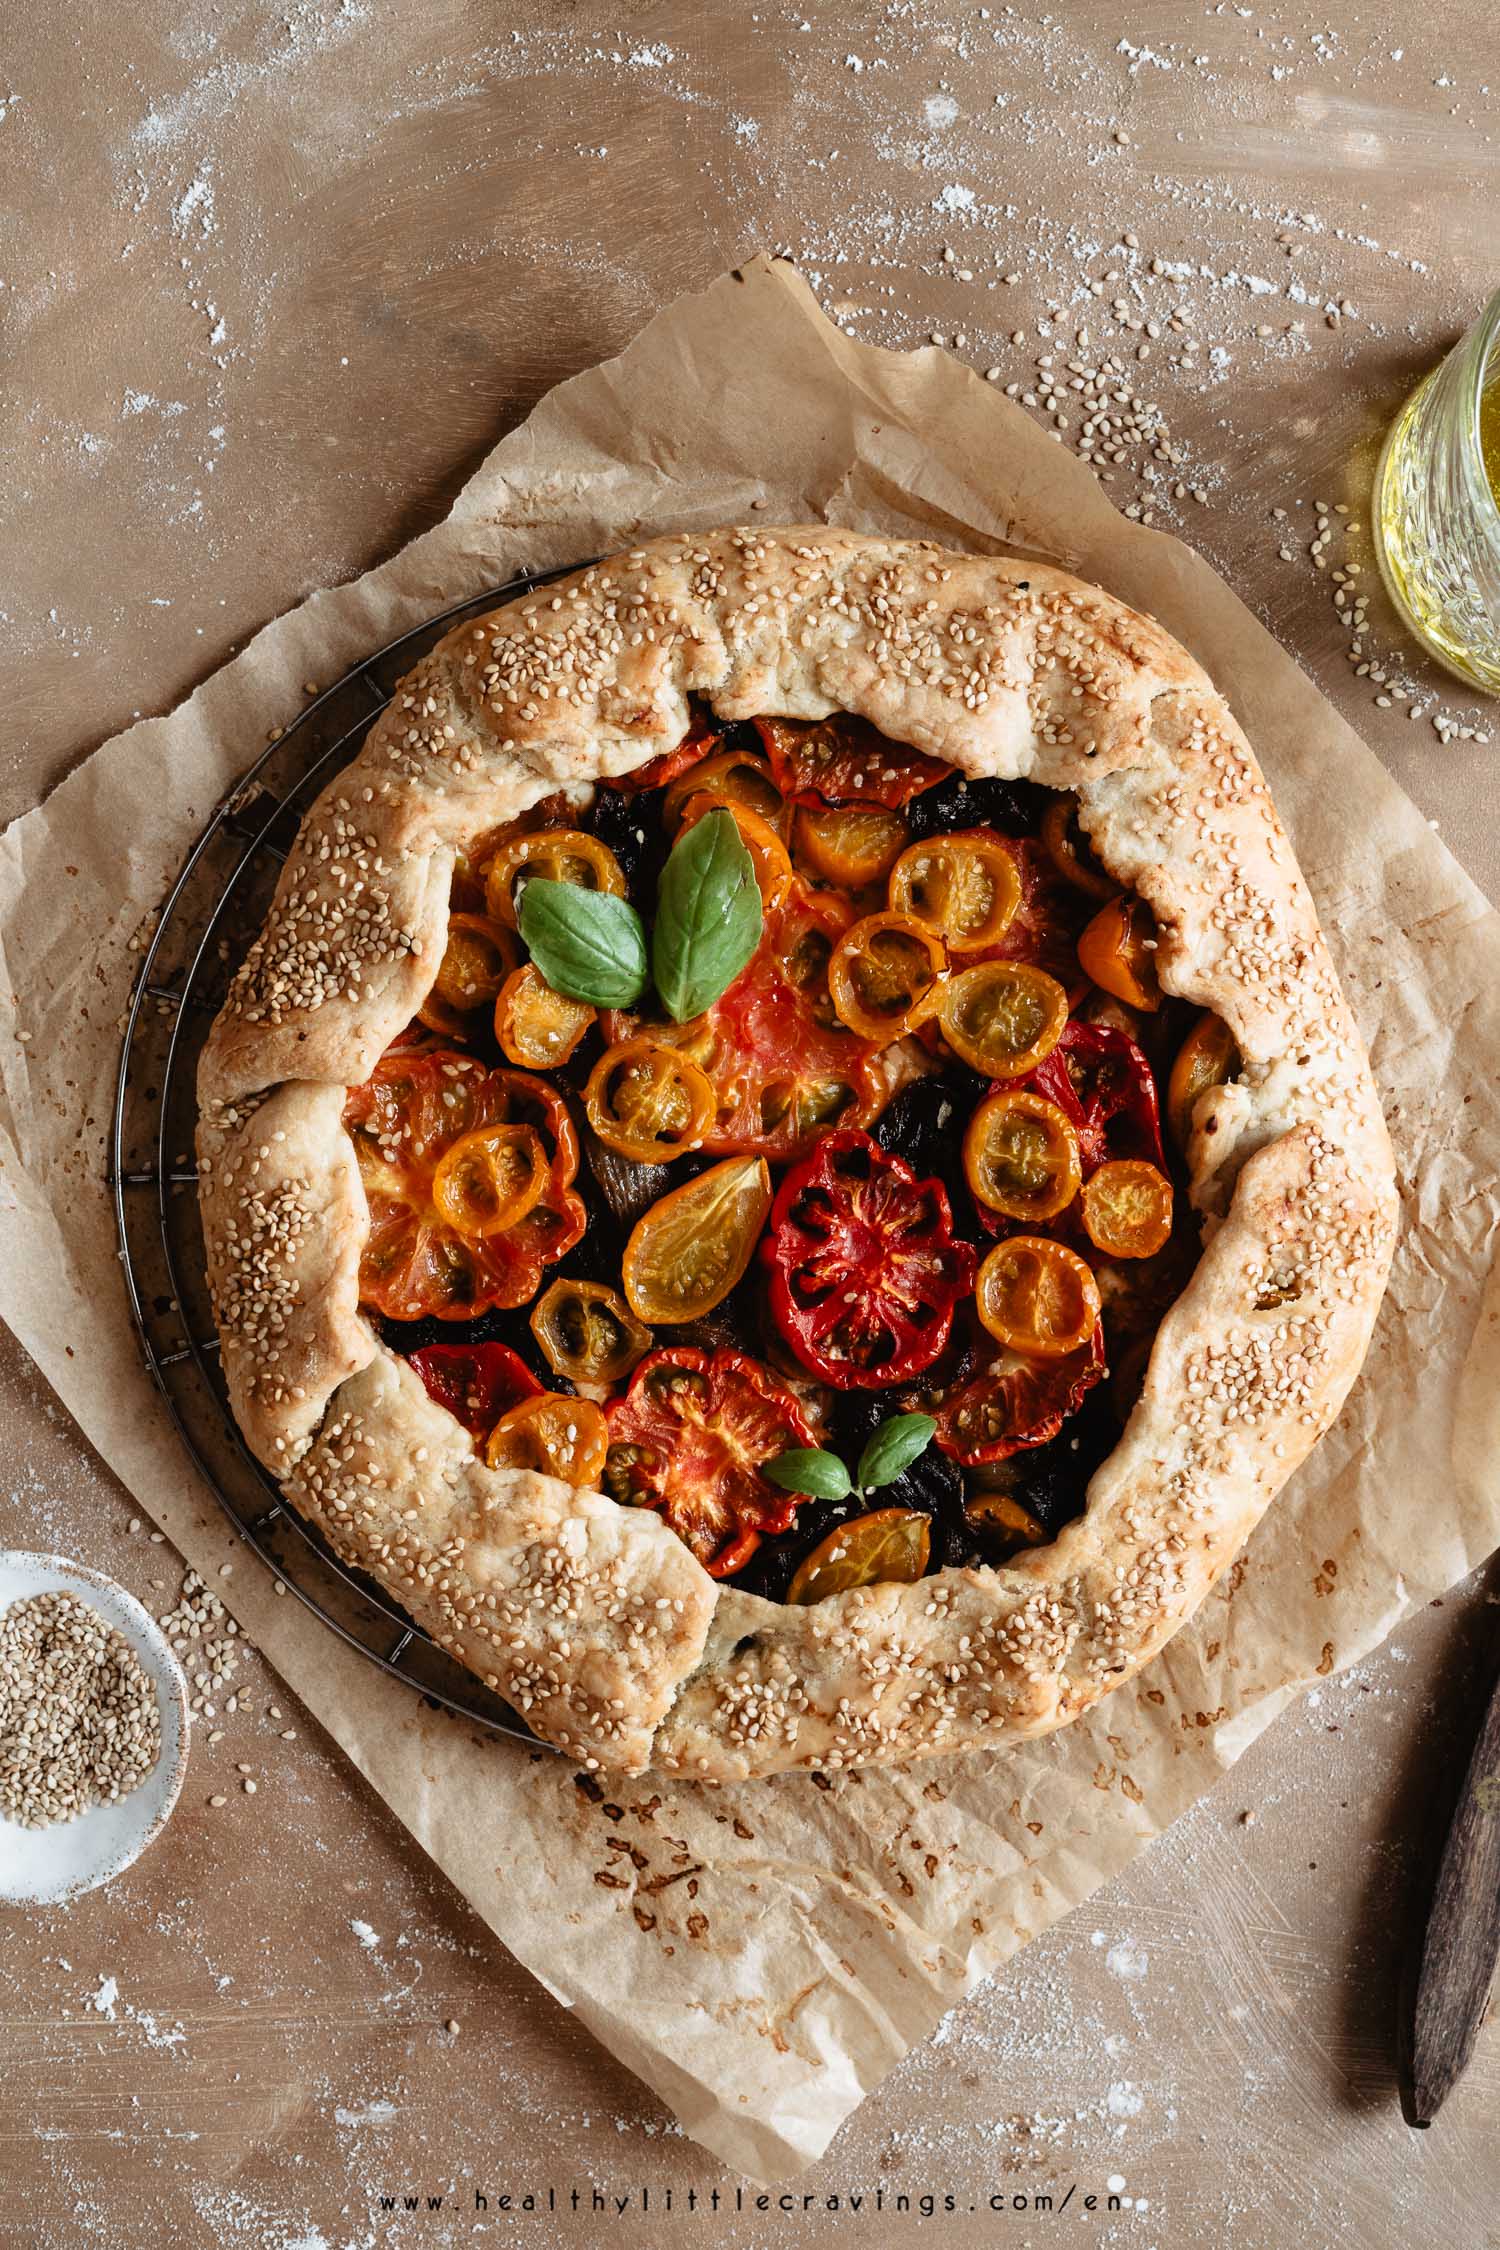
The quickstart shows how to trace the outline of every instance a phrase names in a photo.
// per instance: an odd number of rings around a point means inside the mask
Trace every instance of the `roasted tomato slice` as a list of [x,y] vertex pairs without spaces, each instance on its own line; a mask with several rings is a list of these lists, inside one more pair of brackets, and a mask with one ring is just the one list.
[[796,1401],[763,1366],[741,1353],[679,1347],[653,1352],[637,1368],[627,1392],[608,1404],[609,1446],[603,1486],[618,1502],[657,1509],[713,1577],[725,1577],[743,1566],[765,1535],[790,1529],[802,1496],[780,1490],[761,1474],[762,1465],[785,1450],[810,1444],[810,1434]]
[[664,1163],[698,1145],[715,1117],[717,1106],[714,1088],[705,1073],[677,1047],[647,1035],[610,1047],[593,1068],[585,1090],[585,1114],[598,1140],[617,1154],[638,1163]]
[[1155,965],[1156,925],[1150,907],[1138,897],[1122,895],[1103,906],[1080,935],[1077,949],[1080,967],[1100,989],[1134,1008],[1151,1013],[1159,1008],[1162,996]]
[[981,1323],[997,1341],[1028,1358],[1057,1359],[1070,1355],[1086,1342],[1100,1320],[1101,1300],[1097,1279],[1087,1261],[1051,1237],[1017,1235],[1002,1240],[985,1258],[977,1279],[976,1302]]
[[531,1313],[529,1325],[553,1373],[575,1384],[613,1384],[622,1381],[651,1346],[651,1332],[636,1319],[619,1293],[606,1285],[569,1276],[552,1281]]
[[566,1394],[541,1392],[508,1409],[493,1426],[484,1445],[484,1458],[490,1468],[531,1470],[580,1487],[596,1484],[604,1468],[608,1444],[608,1430],[603,1410],[591,1401]]
[[1142,1160],[1110,1160],[1096,1169],[1083,1190],[1081,1207],[1085,1229],[1094,1246],[1107,1255],[1118,1258],[1147,1258],[1163,1248],[1171,1235],[1174,1195],[1170,1181],[1156,1166]]
[[[360,1267],[360,1300],[392,1319],[464,1319],[491,1307],[522,1305],[535,1294],[543,1269],[580,1240],[587,1214],[572,1186],[578,1163],[578,1141],[562,1097],[537,1076],[504,1068],[488,1069],[473,1057],[445,1047],[403,1047],[385,1056],[367,1081],[347,1095],[342,1119],[354,1142],[371,1219]],[[540,1137],[549,1162],[538,1200],[513,1224],[476,1238],[459,1232],[434,1203],[434,1176],[451,1147],[490,1124],[528,1126]]]
[[1114,1158],[1138,1158],[1164,1168],[1156,1083],[1144,1053],[1130,1035],[1117,1027],[1070,1020],[1053,1050],[1024,1082],[1028,1089],[1057,1104],[1077,1132],[1085,1180],[1101,1164]]
[[920,922],[954,954],[982,953],[1000,946],[1022,903],[1023,886],[1011,843],[991,830],[977,829],[925,838],[904,851],[891,869],[888,892],[891,910]]
[[946,779],[955,769],[888,738],[865,721],[848,714],[838,714],[815,722],[760,717],[753,722],[765,745],[773,778],[787,800],[799,803],[876,803],[897,811],[920,792]]
[[552,1154],[535,1127],[517,1122],[480,1125],[449,1146],[436,1167],[432,1181],[432,1199],[440,1218],[468,1240],[503,1233],[521,1221],[540,1200],[549,1180]]
[[486,899],[490,916],[506,927],[518,927],[520,894],[526,881],[536,876],[622,897],[628,892],[625,877],[613,853],[599,838],[578,829],[548,828],[512,837],[500,846],[486,869]]
[[969,1292],[974,1278],[974,1250],[954,1237],[948,1196],[938,1180],[918,1180],[906,1162],[884,1151],[862,1131],[842,1131],[825,1136],[812,1156],[788,1172],[778,1192],[762,1254],[771,1271],[770,1307],[779,1330],[803,1366],[839,1388],[880,1386],[910,1378],[931,1365],[947,1341],[955,1307]]
[[1045,971],[1023,962],[993,958],[953,976],[940,990],[933,1015],[953,1053],[971,1068],[997,1078],[1013,1079],[1034,1071],[1056,1045],[1068,1019],[1068,997],[1063,987]]
[[693,795],[706,792],[715,802],[737,805],[754,813],[779,833],[786,818],[785,803],[765,759],[747,750],[732,750],[705,757],[683,770],[668,789],[662,807],[663,825],[674,834],[683,820],[684,810]]
[[525,1068],[546,1069],[569,1060],[597,1018],[595,1008],[558,992],[547,983],[534,963],[528,962],[508,975],[496,999],[494,1025],[497,1042],[508,1060]]
[[1072,1119],[1057,1104],[1032,1091],[1010,1087],[988,1096],[974,1111],[964,1137],[964,1167],[972,1193],[980,1204],[1008,1219],[1034,1224],[1055,1216],[1071,1203],[1082,1181],[1079,1141]]
[[706,760],[720,736],[720,731],[708,714],[695,708],[683,740],[673,749],[662,753],[629,773],[610,777],[603,785],[623,794],[635,794],[664,786],[692,767]]
[[1113,897],[1119,889],[1096,858],[1078,821],[1076,799],[1063,795],[1048,806],[1041,821],[1041,838],[1058,873],[1075,888],[1087,896],[1101,900]]
[[851,1589],[881,1582],[914,1582],[926,1574],[931,1550],[931,1519],[924,1513],[887,1507],[837,1525],[803,1559],[794,1572],[785,1597],[789,1604],[808,1605]]
[[431,991],[419,1012],[422,1022],[446,1036],[462,1036],[468,1026],[468,1018],[476,1011],[493,1002],[508,974],[515,968],[520,952],[515,934],[483,915],[460,912],[449,915],[446,948]]
[[846,890],[860,890],[886,879],[906,845],[908,829],[899,812],[874,803],[832,807],[806,806],[797,809],[793,827],[793,853],[799,867],[816,881],[832,884]]
[[768,919],[760,947],[747,966],[708,1011],[684,1025],[650,1024],[622,1013],[605,1019],[606,1036],[614,1041],[644,1035],[673,1047],[705,1073],[714,1090],[717,1112],[701,1144],[711,1154],[757,1153],[782,1162],[799,1156],[829,1126],[870,1124],[883,1106],[888,1091],[874,1048],[838,1023],[829,997],[827,970],[834,946],[853,917],[845,902],[834,893],[810,894],[797,883],[785,902]]
[[1199,1095],[1228,1081],[1238,1066],[1239,1057],[1235,1039],[1226,1022],[1210,1011],[1198,1017],[1174,1059],[1167,1086],[1167,1114],[1170,1133],[1177,1147],[1185,1153],[1191,1134],[1193,1114]]
[[723,1301],[746,1272],[773,1200],[769,1169],[763,1157],[739,1156],[721,1162],[653,1203],[634,1225],[622,1261],[622,1281],[631,1308],[641,1320],[661,1325],[698,1319]]
[[943,1453],[966,1467],[990,1464],[1055,1438],[1091,1388],[1106,1372],[1102,1327],[1096,1327],[1091,1338],[1073,1354],[1052,1360],[1027,1359],[1007,1350],[997,1351],[966,1378],[932,1400],[931,1409],[938,1422],[935,1444]]
[[484,1438],[505,1411],[525,1399],[539,1395],[543,1388],[517,1353],[502,1343],[495,1341],[474,1345],[430,1345],[411,1354],[410,1364],[435,1402],[447,1408],[476,1438]]
[[942,946],[923,925],[899,913],[879,913],[862,918],[845,933],[830,957],[827,974],[831,998],[840,1020],[859,1036],[882,1048],[904,1035],[922,1020],[946,966]]

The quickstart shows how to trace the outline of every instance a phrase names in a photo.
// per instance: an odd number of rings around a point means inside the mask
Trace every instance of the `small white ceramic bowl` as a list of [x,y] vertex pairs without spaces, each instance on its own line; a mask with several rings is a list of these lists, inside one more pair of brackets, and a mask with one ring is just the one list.
[[157,1624],[134,1597],[108,1577],[58,1556],[0,1550],[0,1613],[19,1599],[62,1589],[76,1594],[129,1641],[157,1687],[163,1746],[155,1769],[141,1786],[118,1802],[94,1805],[74,1820],[34,1831],[0,1816],[0,1904],[65,1904],[126,1870],[164,1830],[181,1789],[188,1761],[189,1725],[187,1689],[181,1667]]

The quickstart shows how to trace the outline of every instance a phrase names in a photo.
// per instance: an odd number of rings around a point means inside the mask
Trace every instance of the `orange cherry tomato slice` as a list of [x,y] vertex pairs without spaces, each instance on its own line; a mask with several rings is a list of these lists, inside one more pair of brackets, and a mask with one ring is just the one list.
[[431,1028],[449,1036],[463,1033],[468,1015],[492,1002],[519,958],[515,935],[486,916],[458,911],[449,915],[445,951],[431,990],[418,1015]]
[[1201,1094],[1230,1080],[1239,1060],[1237,1045],[1227,1024],[1214,1013],[1205,1011],[1197,1020],[1175,1057],[1168,1081],[1166,1105],[1169,1131],[1179,1149],[1186,1151],[1191,1135],[1194,1109]]
[[799,807],[793,825],[793,851],[798,865],[817,880],[848,889],[863,889],[886,878],[906,845],[908,829],[899,812],[874,803],[836,807]]
[[1066,796],[1054,800],[1043,814],[1040,831],[1043,842],[1054,866],[1067,882],[1086,894],[1101,899],[1113,898],[1119,889],[1096,859],[1078,821],[1076,800]]
[[1002,838],[980,831],[931,836],[911,846],[896,860],[889,878],[889,903],[892,911],[915,919],[943,941],[950,952],[960,954],[990,949],[1003,939],[1022,901],[1022,884],[1015,860]]
[[685,807],[693,795],[706,792],[718,802],[738,806],[753,812],[773,828],[779,828],[785,817],[785,801],[766,760],[749,751],[726,751],[700,760],[678,776],[668,789],[662,808],[663,825],[673,834],[681,824]]
[[484,1446],[484,1459],[491,1469],[525,1470],[550,1475],[576,1487],[596,1485],[602,1473],[608,1449],[608,1427],[602,1409],[591,1401],[566,1394],[542,1393],[509,1409],[496,1423]]
[[548,828],[512,838],[500,847],[486,868],[486,897],[489,915],[510,929],[519,926],[519,893],[526,881],[536,876],[622,897],[628,893],[624,875],[613,853],[596,837],[578,829]]
[[608,1049],[591,1072],[584,1093],[585,1114],[597,1138],[618,1155],[642,1163],[664,1163],[698,1145],[714,1120],[718,1107],[715,1089],[707,1074],[676,1046],[643,1035]]
[[495,1005],[494,1029],[499,1046],[509,1061],[531,1069],[547,1069],[569,1060],[595,1021],[598,1013],[592,1006],[556,992],[530,961],[512,972],[501,989]]
[[548,1184],[551,1159],[539,1133],[526,1123],[490,1123],[465,1134],[444,1153],[432,1176],[432,1201],[440,1217],[466,1238],[479,1239],[511,1228],[536,1206]]
[[1063,987],[1047,973],[1028,964],[1003,960],[986,961],[956,975],[940,989],[934,1012],[948,1046],[967,1066],[996,1078],[1015,1078],[1034,1070],[1052,1052],[1068,1020],[1068,997]]
[[1082,1189],[1082,1213],[1085,1229],[1097,1249],[1116,1258],[1147,1258],[1159,1251],[1170,1237],[1173,1211],[1173,1191],[1169,1179],[1155,1166],[1142,1160],[1109,1161],[1098,1168]]
[[1050,1237],[1015,1235],[998,1244],[981,1265],[975,1294],[982,1324],[999,1342],[1028,1358],[1059,1359],[1081,1347],[1092,1335],[1100,1316],[1101,1300],[1097,1279],[1084,1259]]
[[553,1372],[573,1383],[614,1384],[625,1378],[652,1344],[651,1332],[636,1319],[619,1293],[605,1284],[569,1277],[557,1278],[541,1296],[530,1317],[530,1328]]
[[1012,1088],[990,1095],[975,1109],[964,1137],[964,1168],[975,1199],[1008,1219],[1035,1223],[1055,1216],[1071,1203],[1081,1184],[1082,1166],[1078,1134],[1059,1105],[1030,1090]]
[[1041,1521],[1010,1493],[997,1490],[973,1492],[964,1501],[964,1516],[974,1528],[1003,1542],[1013,1551],[1022,1547],[1037,1547],[1049,1543],[1052,1535]]
[[1150,908],[1138,897],[1120,896],[1108,902],[1084,929],[1076,944],[1080,966],[1098,987],[1128,1005],[1152,1013],[1160,1007],[1161,993],[1154,961],[1156,926]]
[[679,834],[684,834],[711,811],[724,810],[730,814],[749,853],[765,911],[770,912],[788,895],[794,873],[786,846],[769,822],[745,805],[706,790],[700,790],[688,797],[682,809]]
[[859,1036],[883,1047],[894,1042],[921,1021],[946,966],[941,946],[923,925],[897,913],[869,915],[852,925],[832,951],[827,972],[830,995],[838,1018]]
[[696,1320],[722,1302],[745,1274],[774,1199],[768,1165],[763,1158],[743,1155],[720,1163],[652,1203],[630,1232],[622,1263],[622,1282],[630,1308],[641,1321],[660,1325]]
[[888,1507],[837,1525],[805,1556],[792,1575],[785,1598],[789,1604],[806,1606],[851,1589],[884,1582],[914,1582],[926,1574],[931,1552],[931,1520],[923,1513]]

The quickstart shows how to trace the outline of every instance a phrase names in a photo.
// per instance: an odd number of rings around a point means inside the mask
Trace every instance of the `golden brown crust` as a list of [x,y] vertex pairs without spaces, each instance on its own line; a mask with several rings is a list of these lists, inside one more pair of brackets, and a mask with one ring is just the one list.
[[[1228,709],[1192,659],[1154,623],[1058,571],[822,529],[685,535],[624,555],[452,633],[410,677],[352,765],[309,814],[263,931],[209,1039],[200,1079],[209,1261],[236,1407],[251,1443],[331,1536],[552,1739],[588,1761],[637,1772],[650,1764],[712,1778],[930,1754],[1061,1725],[1142,1665],[1187,1618],[1341,1404],[1365,1351],[1395,1237],[1394,1169],[1367,1062],[1262,776]],[[1238,1080],[1198,1102],[1189,1165],[1209,1248],[1157,1336],[1142,1397],[1118,1446],[1090,1483],[1087,1512],[1052,1544],[998,1570],[956,1571],[790,1609],[716,1586],[657,1520],[547,1480],[484,1469],[459,1427],[376,1341],[352,1301],[365,1209],[337,1109],[424,998],[440,958],[453,853],[544,794],[636,767],[681,739],[692,692],[727,717],[852,712],[963,770],[1075,789],[1096,850],[1156,911],[1163,985],[1225,1017],[1244,1056]]]

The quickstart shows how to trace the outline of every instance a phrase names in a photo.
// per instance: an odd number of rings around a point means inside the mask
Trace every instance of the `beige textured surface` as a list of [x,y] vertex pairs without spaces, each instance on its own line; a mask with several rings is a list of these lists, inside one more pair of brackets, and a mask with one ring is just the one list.
[[[165,708],[259,618],[432,520],[489,434],[557,376],[615,346],[652,305],[754,245],[787,241],[877,341],[967,333],[975,360],[1029,378],[1039,343],[1003,339],[1109,266],[1120,227],[1161,260],[1300,282],[1315,301],[1302,346],[1254,337],[1264,306],[1241,287],[1183,279],[1206,339],[1232,353],[1216,377],[1152,376],[1178,440],[1218,498],[1186,527],[1379,749],[1494,894],[1490,759],[1373,706],[1304,552],[1312,498],[1358,501],[1360,453],[1385,409],[1486,288],[1493,172],[1473,11],[1450,0],[1401,36],[1338,0],[1316,40],[1296,16],[1180,15],[1153,0],[1136,11],[1067,9],[1065,22],[937,9],[916,23],[856,8],[756,21],[729,7],[629,9],[597,36],[570,11],[437,10],[403,25],[385,11],[299,5],[273,21],[143,5],[90,28],[32,23],[0,128],[25,187],[4,260],[22,410],[7,437],[7,813],[137,708]],[[465,2241],[474,2219],[381,2219],[380,2190],[492,2187],[491,2239],[597,2239],[597,2222],[503,2219],[492,2203],[507,2184],[723,2180],[477,1930],[334,1753],[280,1741],[265,1680],[220,1752],[256,1764],[258,1797],[183,1806],[171,1852],[64,1919],[3,1927],[6,2196],[0,2228],[100,2244]],[[1395,1943],[1457,1698],[1476,1684],[1486,1613],[1460,1624],[1452,1604],[1270,1735],[1211,1803],[894,2074],[797,2192],[1034,2185],[1123,2174],[1152,2209],[1110,2222],[1120,2243],[1484,2242],[1500,2197],[1493,2117],[1500,2076],[1493,2036],[1436,2132],[1413,2143],[1391,2110],[1388,2069]],[[12,1366],[0,1534],[68,1547],[146,1591],[163,1566],[22,1367]],[[718,2230],[744,2243],[803,2239],[800,2221],[750,2212]],[[1318,218],[1293,268],[1275,242],[1290,211]],[[956,184],[999,215],[991,225],[932,207]],[[1008,2219],[1010,2239],[1067,2240],[1070,2221]],[[849,2240],[923,2239],[920,2226],[861,2219]],[[115,2023],[82,2004],[106,1974],[120,1981]],[[940,264],[945,239],[980,278],[971,288]],[[995,251],[1022,282],[987,297]],[[1324,299],[1358,308],[1325,330]]]

